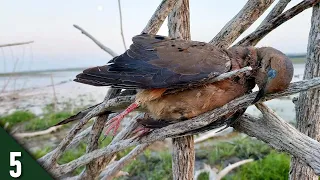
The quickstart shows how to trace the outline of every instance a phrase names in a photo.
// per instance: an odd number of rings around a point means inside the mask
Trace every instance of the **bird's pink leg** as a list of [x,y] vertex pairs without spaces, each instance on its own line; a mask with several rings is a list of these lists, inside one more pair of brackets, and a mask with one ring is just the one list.
[[105,134],[106,137],[113,128],[113,135],[115,135],[117,131],[118,127],[119,128],[121,120],[128,114],[141,105],[137,102],[135,102],[130,105],[122,112],[110,120],[107,124],[109,124],[109,126],[106,131]]
[[137,134],[136,138],[140,138],[148,134],[152,131],[152,129],[144,127],[139,127],[141,128],[137,128],[133,133],[133,134]]

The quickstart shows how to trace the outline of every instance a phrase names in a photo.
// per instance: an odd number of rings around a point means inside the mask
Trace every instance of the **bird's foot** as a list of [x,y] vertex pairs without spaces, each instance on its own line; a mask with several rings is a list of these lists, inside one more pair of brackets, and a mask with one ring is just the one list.
[[122,112],[116,116],[114,117],[105,124],[109,126],[108,127],[104,135],[106,136],[111,132],[109,131],[113,130],[113,135],[114,137],[117,131],[120,126],[120,124],[123,118],[128,114],[138,107],[139,107],[140,104],[136,102],[133,103],[129,106]]
[[117,131],[120,126],[120,124],[122,120],[124,117],[124,116],[120,114],[116,116],[109,121],[108,121],[107,125],[108,123],[108,128],[106,130],[104,135],[107,136],[110,132],[111,131],[113,130],[113,135],[114,137]]
[[153,129],[148,128],[144,127],[139,127],[131,134],[133,134],[136,136],[133,138],[137,139],[135,138],[140,139],[142,137],[147,135],[151,132],[152,132]]

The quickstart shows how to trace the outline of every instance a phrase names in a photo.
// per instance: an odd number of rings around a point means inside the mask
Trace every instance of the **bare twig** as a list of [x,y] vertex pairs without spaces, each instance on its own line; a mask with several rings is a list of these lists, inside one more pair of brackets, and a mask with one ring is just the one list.
[[13,134],[14,137],[19,138],[28,138],[38,136],[49,134],[54,132],[61,128],[63,126],[54,126],[56,127],[51,127],[45,130],[41,131],[34,132],[20,133]]
[[216,46],[226,48],[230,46],[239,36],[257,20],[263,13],[273,2],[275,0],[248,0],[248,1],[238,14],[224,26],[222,30],[210,41],[210,43]]
[[233,128],[230,127],[226,128],[224,126],[216,129],[214,129],[198,137],[194,140],[195,143],[199,143],[204,141],[210,138],[211,138],[219,136],[223,136],[232,132],[233,132]]
[[182,0],[163,0],[154,13],[148,22],[146,26],[143,30],[142,33],[152,34],[156,34],[160,28],[164,21],[168,16],[168,15],[172,10],[175,5],[182,2]]
[[255,161],[252,159],[245,159],[247,160],[243,160],[229,165],[219,172],[215,180],[220,180],[225,176],[231,171],[236,168],[242,165],[247,163]]
[[150,145],[148,144],[143,144],[138,146],[134,149],[128,154],[120,159],[120,160],[109,165],[100,175],[101,178],[105,180],[113,179],[114,175],[115,177],[118,171],[119,171],[133,159],[142,152]]
[[247,46],[251,45],[253,46],[255,45],[269,33],[276,28],[285,22],[289,20],[298,14],[320,2],[320,0],[304,0],[295,6],[284,12],[280,15],[264,24],[258,28],[252,33],[247,36],[237,43],[236,45],[240,46]]
[[0,48],[4,47],[15,46],[29,44],[35,42],[33,41],[29,41],[25,42],[13,43],[7,44],[3,44],[1,45],[0,43]]
[[91,35],[83,29],[77,25],[72,25],[79,30],[85,35],[88,37],[97,45],[103,50],[109,54],[113,57],[117,56],[117,53],[116,53],[111,49],[107,47],[97,40]]
[[[72,141],[66,148],[67,149],[68,149],[72,148],[76,146],[82,141],[83,141],[84,138],[87,137],[90,132],[92,128],[92,126],[89,127],[78,134],[77,135]],[[38,160],[38,161],[40,164],[44,164],[47,159],[51,159],[50,158],[54,152],[55,151],[52,151],[48,153]]]
[[122,0],[118,0],[119,15],[120,19],[120,30],[122,38],[123,44],[126,51],[127,49],[127,48],[124,36],[123,27],[122,12],[121,6],[121,2],[120,1]]
[[281,14],[284,10],[288,4],[291,0],[279,0],[277,4],[274,7],[269,13],[267,16],[262,22],[259,26],[258,28],[259,28],[263,25],[267,24],[268,22]]

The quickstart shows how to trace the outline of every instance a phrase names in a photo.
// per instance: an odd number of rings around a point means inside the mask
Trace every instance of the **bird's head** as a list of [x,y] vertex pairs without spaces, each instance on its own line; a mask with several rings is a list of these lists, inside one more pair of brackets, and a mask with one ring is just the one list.
[[270,93],[281,91],[286,89],[289,85],[292,79],[294,70],[293,65],[290,59],[285,55],[281,52],[273,48],[269,47],[258,48],[258,58],[260,62],[259,68],[255,74],[255,83],[259,86],[259,90],[258,94],[253,102],[253,104],[260,100],[265,94]]

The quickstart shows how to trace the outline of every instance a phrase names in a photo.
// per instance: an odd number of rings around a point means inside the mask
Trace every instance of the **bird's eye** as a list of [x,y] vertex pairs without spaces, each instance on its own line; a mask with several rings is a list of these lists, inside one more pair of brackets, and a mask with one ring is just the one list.
[[273,69],[270,69],[268,72],[268,78],[271,79],[275,78],[277,74],[277,71]]

